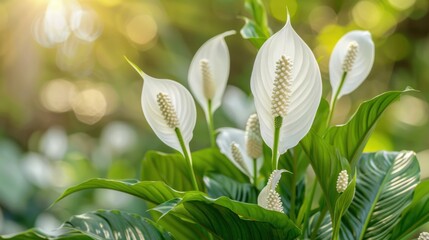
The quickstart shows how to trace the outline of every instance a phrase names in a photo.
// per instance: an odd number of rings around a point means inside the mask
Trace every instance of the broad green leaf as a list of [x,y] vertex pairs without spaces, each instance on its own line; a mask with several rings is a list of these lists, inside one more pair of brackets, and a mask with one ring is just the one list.
[[328,140],[332,145],[339,149],[340,153],[350,161],[353,170],[377,122],[381,115],[391,103],[398,99],[403,93],[415,91],[411,89],[407,89],[403,91],[393,91],[384,93],[368,101],[366,101],[361,104],[356,112],[346,124],[332,127],[328,131],[324,138]]
[[317,133],[321,135],[325,133],[324,132],[326,129],[326,123],[329,113],[329,103],[323,98],[322,98],[319,105],[313,124],[311,128]]
[[[175,189],[183,191],[193,189],[192,185],[187,173],[185,161],[181,154],[166,154],[149,150],[145,156],[142,165],[142,171],[141,176],[142,180],[159,181],[163,181],[170,186]],[[193,165],[197,180],[200,186],[203,186],[202,181],[203,176],[210,172],[219,172],[226,176],[241,182],[245,182],[249,179],[242,173],[222,154],[216,149],[205,149],[198,151],[192,153]]]
[[99,240],[116,239],[174,239],[172,236],[155,223],[148,219],[142,217],[136,214],[132,214],[115,210],[110,211],[100,210],[99,211],[86,213],[81,215],[72,216],[63,226],[79,230],[87,235]]
[[[348,240],[363,239],[400,239],[398,238],[392,238],[392,232],[400,219],[403,211],[410,203],[412,199],[414,190],[419,181],[419,165],[414,153],[409,151],[395,152],[387,152],[384,151],[375,153],[364,153],[358,163],[357,169],[356,194],[347,212],[342,218],[342,223],[340,235],[340,239]],[[324,225],[322,226],[317,239],[330,239],[331,227],[328,221],[324,221]]]
[[222,197],[215,199],[210,198],[199,192],[189,192],[179,201],[171,201],[170,211],[165,212],[167,216],[171,214],[176,216],[184,220],[200,224],[214,235],[222,239],[293,239],[300,235],[300,231],[286,215],[278,212],[267,210],[255,204],[244,203],[232,200],[226,197]]
[[262,29],[252,20],[248,18],[244,17],[243,16],[243,20],[246,22],[240,31],[241,36],[245,39],[249,40],[258,50],[269,37],[269,35],[267,36],[263,33]]
[[315,172],[319,183],[321,187],[326,201],[325,201],[331,215],[333,217],[335,205],[340,194],[336,190],[336,183],[338,175],[342,170],[346,170],[351,173],[349,163],[340,154],[337,149],[332,146],[311,130],[301,141],[300,145],[308,157],[311,165]]
[[175,190],[171,188],[163,182],[149,181],[125,180],[96,179],[95,179],[92,179],[72,187],[68,188],[53,204],[57,203],[57,202],[71,194],[80,191],[90,189],[107,189],[114,190],[130,194],[156,204],[160,204],[164,202],[178,197],[182,197],[184,193]]
[[250,203],[257,203],[257,190],[252,184],[246,183],[241,183],[234,180],[230,178],[220,174],[210,174],[204,177],[204,181],[208,192],[208,195],[213,198],[222,197],[220,196],[225,196],[233,200]]
[[391,239],[407,239],[420,227],[425,223],[429,222],[429,180],[425,180],[417,185],[414,191],[414,195],[413,199],[411,203],[402,213],[401,218],[399,222],[395,227],[392,233]]
[[167,240],[174,239],[169,233],[155,223],[148,219],[141,217],[140,215],[123,212],[116,210],[109,211],[103,210],[76,215],[72,217],[62,225],[55,235],[48,235],[36,229],[32,230],[10,237],[0,237],[0,239],[24,240],[25,239],[94,239],[98,240],[135,239],[150,239],[159,240],[163,239]]

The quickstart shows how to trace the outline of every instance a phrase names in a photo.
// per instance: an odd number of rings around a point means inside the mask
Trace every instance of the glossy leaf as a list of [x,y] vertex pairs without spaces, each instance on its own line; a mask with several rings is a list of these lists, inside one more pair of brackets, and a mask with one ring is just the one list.
[[204,177],[204,181],[207,189],[208,195],[213,198],[222,197],[220,196],[225,196],[233,200],[250,203],[256,203],[257,194],[257,190],[252,184],[246,183],[241,183],[234,180],[230,178],[220,174],[210,174]]
[[411,203],[402,213],[400,221],[398,222],[393,230],[391,238],[394,239],[409,239],[410,235],[414,233],[420,227],[429,221],[429,180],[425,180],[417,185],[414,191],[414,195],[413,199]]
[[[163,181],[170,186],[175,189],[183,191],[193,189],[190,179],[187,178],[185,160],[180,154],[166,154],[153,151],[148,151],[145,156],[142,163],[142,171],[141,176],[142,180],[157,181]],[[222,154],[216,149],[205,149],[198,151],[192,153],[193,165],[197,180],[202,187],[203,185],[202,178],[206,173],[213,172],[219,172],[226,176],[241,182],[247,182],[249,178],[239,170]]]
[[48,235],[36,229],[29,230],[19,234],[8,237],[0,237],[0,239],[22,240],[57,239],[88,239],[105,240],[128,239],[143,239],[166,240],[175,239],[161,227],[152,221],[142,217],[140,215],[123,212],[116,210],[109,211],[103,210],[99,210],[100,211],[86,213],[72,217],[59,228],[54,235]]
[[185,195],[181,201],[176,202],[172,201],[170,208],[166,215],[172,214],[184,219],[201,225],[217,237],[223,239],[293,239],[299,235],[300,231],[286,215],[281,213],[264,209],[255,204],[245,203],[234,201],[226,197],[222,197],[215,199],[210,198],[199,192],[190,192]]
[[389,105],[396,100],[403,94],[414,90],[407,89],[403,91],[393,91],[384,93],[368,101],[366,101],[361,104],[356,112],[346,124],[332,127],[328,131],[325,137],[325,139],[338,149],[343,156],[349,160],[352,168],[354,168],[378,120]]
[[156,204],[160,204],[171,199],[183,196],[183,192],[177,191],[166,185],[164,182],[146,181],[141,182],[136,180],[126,180],[128,181],[121,180],[99,179],[92,179],[72,187],[68,188],[54,203],[54,204],[66,197],[72,194],[83,190],[94,189],[108,189],[117,191],[127,193]]

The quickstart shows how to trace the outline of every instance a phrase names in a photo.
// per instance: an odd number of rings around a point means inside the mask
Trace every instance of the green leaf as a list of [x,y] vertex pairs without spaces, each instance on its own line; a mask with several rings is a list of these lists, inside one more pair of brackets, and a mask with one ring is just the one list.
[[[142,171],[141,176],[142,180],[159,181],[163,181],[173,188],[175,189],[184,191],[193,189],[192,185],[187,173],[185,160],[181,154],[166,154],[153,151],[148,151],[145,156],[142,163]],[[203,176],[210,172],[219,172],[226,176],[241,182],[247,182],[248,178],[239,170],[222,154],[216,149],[206,149],[198,151],[192,153],[193,165],[197,180],[202,187]]]
[[182,197],[184,193],[175,190],[171,188],[163,182],[147,181],[142,182],[135,180],[121,180],[99,179],[92,179],[72,187],[68,188],[53,204],[57,203],[57,202],[71,194],[80,191],[90,189],[100,189],[98,188],[114,190],[130,194],[156,204],[160,204],[164,202],[178,197]]
[[286,215],[278,212],[267,210],[255,204],[244,203],[232,200],[226,197],[222,197],[215,199],[210,198],[199,192],[187,192],[181,201],[177,202],[172,201],[167,216],[171,214],[176,216],[184,220],[200,224],[214,235],[222,239],[293,239],[300,235],[300,231]]
[[268,25],[267,17],[265,8],[261,0],[245,0],[245,7],[250,14],[254,20],[246,17],[242,17],[245,23],[240,32],[243,38],[249,40],[255,47],[260,48],[263,44],[271,35],[271,30]]
[[407,89],[403,91],[393,91],[384,93],[368,101],[363,102],[359,107],[357,111],[345,125],[335,126],[329,129],[325,137],[332,145],[339,149],[340,153],[346,158],[348,159],[353,170],[377,122],[381,115],[391,103],[398,99],[403,93],[415,91],[411,89]]
[[339,194],[336,190],[336,183],[338,175],[342,170],[346,170],[351,173],[349,163],[340,154],[337,149],[330,145],[312,130],[301,140],[300,144],[310,161],[310,163],[316,174],[316,176],[321,187],[326,201],[325,201],[331,216],[333,216],[335,207]]
[[246,183],[241,183],[234,180],[230,178],[220,174],[210,174],[204,177],[204,180],[209,196],[215,198],[225,196],[233,200],[250,203],[257,203],[257,190],[252,184]]
[[411,203],[402,213],[401,218],[399,222],[395,227],[392,233],[391,239],[407,239],[420,227],[425,223],[429,222],[429,180],[425,180],[417,185],[414,191],[414,195],[413,199]]
[[323,98],[322,98],[319,105],[313,124],[311,128],[317,133],[321,135],[323,135],[326,129],[326,123],[329,113],[329,103]]
[[399,152],[383,152],[362,154],[357,171],[357,180],[356,195],[354,200],[351,205],[347,214],[343,219],[344,226],[354,232],[354,239],[384,239],[388,238],[391,231],[400,217],[401,212],[408,206],[412,199],[413,191],[419,180],[419,165],[414,152],[407,151]]
[[9,237],[0,237],[0,239],[24,240],[25,239],[95,239],[99,240],[120,239],[162,239],[169,240],[174,238],[160,226],[148,219],[141,217],[140,215],[123,212],[116,210],[111,211],[99,210],[100,211],[86,213],[72,217],[62,225],[55,235],[48,235],[36,229],[29,230],[20,234]]

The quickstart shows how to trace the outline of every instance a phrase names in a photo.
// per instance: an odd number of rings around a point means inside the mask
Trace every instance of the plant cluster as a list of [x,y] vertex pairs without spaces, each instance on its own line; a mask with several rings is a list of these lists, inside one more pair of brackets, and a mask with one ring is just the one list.
[[[225,39],[236,32],[230,31],[217,35],[202,45],[195,55],[190,66],[188,80],[192,94],[176,81],[151,77],[129,61],[143,79],[141,103],[146,120],[161,141],[180,153],[168,154],[152,151],[147,153],[142,163],[142,180],[127,180],[93,179],[67,189],[58,201],[73,193],[88,189],[103,188],[124,192],[146,200],[150,205],[152,219],[116,210],[102,210],[72,217],[61,227],[57,236],[48,236],[33,230],[11,237],[13,239],[25,238],[42,239],[48,238],[143,239],[406,239],[413,235],[421,225],[429,221],[429,181],[420,181],[420,168],[415,155],[412,151],[363,153],[364,148],[378,120],[387,107],[410,89],[387,92],[362,103],[346,124],[330,126],[337,100],[343,96],[352,93],[368,76],[374,62],[374,44],[368,31],[352,31],[344,35],[337,43],[330,58],[329,72],[332,89],[330,105],[322,96],[322,80],[318,64],[311,50],[293,29],[289,17],[283,28],[271,36],[261,7],[257,1],[248,1],[248,5],[253,11],[254,20],[248,19],[241,33],[259,48],[254,64],[250,83],[257,113],[250,115],[245,129],[223,128],[215,130],[212,115],[219,108],[229,75],[229,54]],[[197,117],[194,97],[204,111],[212,147],[194,152],[189,147]],[[310,166],[316,176],[312,182],[306,176]],[[428,233],[422,233],[418,239],[428,239]]]

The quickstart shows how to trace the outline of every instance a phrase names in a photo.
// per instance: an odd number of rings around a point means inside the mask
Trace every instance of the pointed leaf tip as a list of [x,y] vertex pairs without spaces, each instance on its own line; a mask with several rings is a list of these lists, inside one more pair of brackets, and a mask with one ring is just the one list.
[[137,73],[138,72],[143,79],[145,75],[145,74],[139,67],[127,58],[127,56],[124,56],[125,60],[134,68],[134,71],[135,69]]

